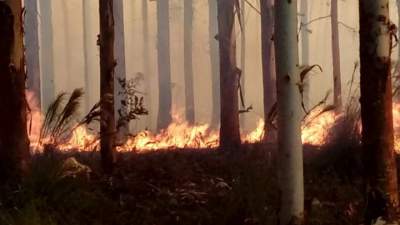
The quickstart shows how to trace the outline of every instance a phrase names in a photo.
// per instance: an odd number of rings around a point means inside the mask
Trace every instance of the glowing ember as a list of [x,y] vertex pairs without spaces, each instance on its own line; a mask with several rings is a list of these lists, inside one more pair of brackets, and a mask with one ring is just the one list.
[[[219,130],[211,130],[208,124],[192,125],[185,121],[181,115],[176,112],[173,116],[173,121],[168,127],[157,134],[154,134],[149,131],[143,131],[127,139],[123,145],[117,147],[117,150],[123,152],[132,151],[141,152],[162,149],[175,149],[190,148],[194,149],[213,148],[217,148],[219,143]],[[314,110],[302,126],[302,143],[318,146],[325,145],[328,139],[329,132],[342,115],[338,115],[331,111],[321,113],[321,110]],[[99,142],[98,135],[92,133],[84,126],[79,126],[74,129],[69,139],[63,143],[56,145],[59,150],[93,151],[98,150]],[[39,145],[38,141],[43,120],[43,116],[32,93],[27,92],[27,97],[30,107],[31,123],[28,124],[29,134],[32,149],[36,151],[42,151],[44,145],[55,142],[46,136]],[[264,121],[260,119],[255,129],[249,133],[241,136],[244,143],[254,143],[259,142],[263,139],[264,133]],[[400,151],[400,135],[396,135],[400,129],[400,104],[394,104],[393,108],[395,136],[395,149]]]

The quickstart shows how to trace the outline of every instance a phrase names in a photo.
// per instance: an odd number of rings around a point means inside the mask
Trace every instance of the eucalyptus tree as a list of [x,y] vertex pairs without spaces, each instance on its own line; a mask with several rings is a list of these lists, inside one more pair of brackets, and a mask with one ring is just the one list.
[[238,96],[238,87],[240,70],[237,68],[236,59],[236,41],[234,25],[235,27],[235,9],[238,7],[236,1],[226,0],[219,0],[217,8],[218,12],[218,36],[220,60],[220,93],[221,99],[220,103],[221,107],[220,118],[221,123],[220,132],[220,145],[222,149],[232,149],[238,147],[241,142],[240,138],[239,121]]
[[389,224],[398,223],[397,213],[399,205],[397,176],[396,155],[394,149],[392,102],[391,63],[392,36],[394,31],[389,16],[389,0],[359,0],[360,26],[360,52],[361,96],[360,101],[361,105],[362,137],[366,182],[366,187],[367,207],[365,213],[366,224],[374,224],[376,219],[384,220]]
[[304,212],[304,198],[303,157],[301,135],[301,118],[302,114],[301,107],[301,94],[299,88],[299,84],[301,84],[299,65],[297,34],[297,0],[285,1],[276,0],[275,3],[275,39],[276,59],[277,81],[277,99],[278,121],[278,152],[279,172],[279,179],[281,194],[280,225],[297,224],[302,224]]
[[190,124],[194,124],[195,120],[195,107],[194,103],[193,70],[193,0],[184,0],[184,73],[185,87],[186,119]]
[[25,79],[26,75],[25,71],[23,26],[22,22],[23,12],[22,1],[10,0],[0,1],[0,102],[1,104],[0,111],[0,177],[2,182],[12,178],[17,178],[27,172],[30,155],[27,128],[27,102],[25,96]]

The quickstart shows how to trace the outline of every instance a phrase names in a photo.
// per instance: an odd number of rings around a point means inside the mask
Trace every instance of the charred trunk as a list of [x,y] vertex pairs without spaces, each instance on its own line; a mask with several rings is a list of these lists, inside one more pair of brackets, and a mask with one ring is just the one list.
[[362,137],[365,169],[367,207],[365,216],[366,224],[373,224],[377,218],[383,219],[390,224],[397,221],[397,210],[399,206],[397,178],[397,171],[394,148],[392,101],[391,64],[390,56],[391,50],[391,39],[389,13],[389,0],[360,0],[360,48],[361,70],[361,95]]
[[0,100],[1,104],[0,111],[0,172],[1,182],[20,177],[22,175],[27,172],[30,155],[29,148],[29,141],[27,131],[27,104],[25,96],[25,82],[26,76],[24,66],[24,48],[23,44],[22,5],[22,1],[15,1],[9,0],[0,3]]
[[195,120],[194,92],[193,81],[193,61],[192,57],[193,51],[192,52],[193,44],[193,0],[184,0],[184,70],[185,88],[186,114],[186,118],[189,124],[194,124]]
[[220,145],[222,149],[233,149],[239,147],[241,143],[239,127],[238,90],[239,75],[240,71],[237,67],[236,62],[236,41],[234,29],[235,23],[235,1],[227,0],[218,0],[218,35],[220,59],[220,86],[221,106],[220,121],[221,119],[220,136]]
[[100,127],[101,139],[101,157],[103,170],[107,173],[112,172],[115,162],[115,151],[114,153],[116,131],[115,122],[114,97],[114,70],[115,66],[114,51],[114,27],[113,4],[113,0],[100,0],[99,3],[100,27],[100,38],[99,42],[100,46],[100,85],[101,119]]

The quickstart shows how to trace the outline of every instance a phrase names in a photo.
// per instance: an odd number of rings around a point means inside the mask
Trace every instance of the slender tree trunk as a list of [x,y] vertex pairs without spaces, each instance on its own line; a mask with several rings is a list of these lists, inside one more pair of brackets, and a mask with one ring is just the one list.
[[276,1],[275,32],[276,65],[277,73],[278,133],[278,150],[280,167],[279,169],[280,175],[279,179],[280,183],[281,197],[280,220],[280,225],[297,224],[303,224],[304,204],[303,164],[303,157],[301,137],[301,95],[297,84],[300,82],[298,63],[297,20],[297,0],[290,1]]
[[334,104],[336,108],[336,111],[339,112],[342,110],[342,99],[341,82],[341,78],[340,55],[339,31],[338,10],[338,0],[331,0],[331,22],[332,44],[332,60],[333,72],[334,94]]
[[72,52],[71,37],[70,39],[71,32],[69,18],[68,1],[63,0],[65,1],[61,1],[62,3],[62,12],[64,23],[64,27],[63,27],[65,34],[64,32],[65,42],[65,60],[66,68],[65,66],[67,78],[67,88],[70,89],[74,88],[72,83],[73,77],[72,70],[73,66],[72,61],[72,57],[71,50]]
[[95,51],[96,43],[96,35],[93,31],[92,26],[91,13],[93,13],[91,10],[91,0],[84,0],[82,5],[83,11],[83,22],[84,22],[83,26],[84,54],[84,59],[85,93],[85,108],[87,113],[92,107],[92,103],[94,103],[91,99],[92,88],[92,83],[91,76],[95,73],[91,65],[91,61],[96,57]]
[[268,121],[269,115],[276,101],[276,84],[275,63],[274,46],[273,37],[274,27],[273,4],[273,0],[260,0],[261,11],[261,15],[262,55],[263,84],[263,92],[264,114],[265,123],[264,132],[265,133],[264,137],[265,141],[276,141],[276,133],[270,122]]
[[25,0],[25,4],[26,12],[24,20],[26,29],[25,32],[26,54],[27,84],[27,88],[34,93],[37,99],[38,103],[38,107],[41,108],[41,90],[40,67],[40,62],[39,39],[38,12],[38,0]]
[[22,1],[8,0],[0,3],[0,100],[1,104],[0,111],[0,175],[2,182],[11,179],[17,178],[27,172],[30,155],[29,150],[29,141],[27,131],[27,104],[25,96],[25,82],[26,76],[24,66],[24,55],[22,13]]
[[209,46],[210,62],[211,68],[212,92],[212,111],[211,126],[214,128],[218,127],[220,122],[219,115],[220,117],[220,90],[219,63],[218,41],[215,38],[218,32],[217,8],[217,0],[208,0],[209,14],[209,26],[208,24],[209,32]]
[[54,77],[55,72],[54,67],[53,37],[52,7],[52,0],[40,0],[40,12],[41,38],[40,42],[41,46],[40,48],[41,52],[41,59],[42,81],[42,108],[46,110],[51,102],[53,101],[55,96]]
[[[246,32],[246,14],[245,16],[246,10],[246,5],[245,0],[241,0],[240,7],[241,5],[240,12],[242,18],[241,33],[241,53],[240,57],[241,63],[241,77],[240,77],[242,96],[244,99],[246,96],[245,88],[246,82]],[[246,113],[242,113],[240,116],[240,125],[244,130],[246,123]]]
[[115,66],[114,51],[114,27],[113,4],[113,0],[100,0],[99,3],[100,27],[100,73],[101,79],[100,78],[101,117],[101,121],[100,125],[101,133],[101,153],[103,170],[107,173],[112,172],[115,161],[115,154],[114,150],[116,129],[115,125],[114,94],[114,70]]
[[221,106],[221,111],[220,118],[221,122],[220,135],[220,145],[222,149],[233,149],[239,147],[241,142],[240,137],[239,124],[238,93],[239,70],[236,64],[236,41],[234,29],[235,24],[234,1],[228,0],[218,0],[218,34],[220,58],[220,84]]
[[171,77],[170,50],[170,41],[169,8],[169,0],[163,0],[161,1],[157,1],[157,13],[158,27],[157,25],[158,39],[157,41],[158,45],[158,62],[159,84],[159,101],[158,124],[158,130],[167,128],[172,120],[171,116],[172,102]]
[[124,23],[123,0],[113,0],[114,4],[114,10],[115,32],[115,38],[114,51],[116,60],[115,75],[115,81],[114,85],[115,91],[115,103],[117,123],[118,140],[120,140],[129,133],[129,122],[125,119],[121,119],[124,114],[125,116],[128,109],[123,106],[122,102],[127,100],[127,96],[124,94],[122,94],[122,87],[119,81],[122,80],[126,80],[126,72],[125,49],[125,40]]
[[399,206],[396,164],[394,146],[392,104],[391,63],[391,41],[389,11],[389,0],[360,0],[360,48],[361,70],[361,95],[362,137],[364,152],[364,160],[366,171],[366,194],[367,200],[366,219],[365,224],[373,224],[375,219],[379,217],[389,223],[397,221],[397,211]]
[[[142,0],[142,13],[143,23],[142,27],[143,39],[144,43],[143,44],[143,56],[144,70],[146,90],[146,95],[147,99],[145,100],[147,109],[150,112],[152,112],[152,106],[151,102],[152,98],[151,84],[152,78],[152,71],[150,67],[150,57],[149,55],[150,51],[149,42],[150,44],[149,37],[149,25],[148,4],[148,0]],[[152,122],[152,116],[148,114],[147,119],[147,126],[151,126]]]
[[[301,64],[304,66],[310,65],[309,58],[309,32],[307,27],[303,25],[301,32],[301,46],[302,44],[301,53]],[[306,77],[303,81],[303,100],[304,106],[305,106],[307,110],[310,106],[310,76],[306,76]],[[309,19],[308,2],[310,0],[301,0],[301,4],[300,9],[302,15],[301,19],[301,23],[304,24],[308,23]]]
[[186,112],[186,119],[190,124],[194,124],[195,120],[194,92],[193,83],[193,61],[192,57],[193,51],[192,52],[193,44],[193,0],[184,0],[184,61],[185,59],[184,66],[185,90]]

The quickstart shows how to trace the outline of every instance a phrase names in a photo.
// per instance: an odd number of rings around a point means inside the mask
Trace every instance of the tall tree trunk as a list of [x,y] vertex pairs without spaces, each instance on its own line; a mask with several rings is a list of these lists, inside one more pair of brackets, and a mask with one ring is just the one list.
[[281,194],[280,225],[297,224],[302,224],[303,220],[304,204],[303,163],[303,157],[301,135],[301,95],[298,86],[300,82],[300,77],[298,63],[297,20],[297,0],[290,1],[275,1],[276,10],[275,25],[275,40],[276,58],[277,80],[277,96],[278,118],[278,150],[280,167],[279,170],[279,178]]
[[93,31],[92,26],[91,13],[92,15],[91,6],[91,0],[84,0],[82,5],[83,13],[83,22],[84,22],[83,26],[84,54],[84,72],[85,80],[84,78],[85,84],[85,111],[88,112],[92,107],[94,102],[91,100],[92,86],[92,82],[91,78],[95,73],[91,65],[91,61],[96,57],[96,35]]
[[190,124],[194,124],[195,120],[194,92],[193,83],[193,61],[192,57],[193,51],[192,52],[193,44],[193,0],[184,0],[184,68],[185,90],[186,112],[186,119]]
[[211,68],[212,92],[212,109],[211,126],[214,128],[218,127],[220,120],[219,118],[220,114],[220,93],[219,86],[220,88],[219,65],[219,60],[218,43],[215,37],[216,37],[218,31],[217,8],[217,0],[208,0],[209,14],[209,22],[208,27],[209,31],[209,46],[210,62]]
[[100,0],[99,3],[100,27],[100,72],[101,80],[100,78],[101,118],[100,128],[101,136],[101,157],[103,170],[107,173],[112,172],[115,162],[115,136],[116,132],[115,121],[114,98],[114,70],[115,66],[114,51],[114,27],[113,4],[113,0]]
[[[303,27],[302,25],[301,36],[301,65],[305,66],[310,65],[309,58],[309,33],[308,29],[306,25],[304,25]],[[303,81],[303,100],[304,106],[305,106],[307,110],[310,106],[310,76],[306,76],[304,80]],[[301,19],[301,23],[303,24],[307,24],[309,20],[308,0],[301,0],[301,4],[300,9],[302,15]]]
[[[246,14],[245,16],[246,10],[246,5],[245,0],[241,0],[240,7],[240,12],[242,20],[241,29],[241,53],[240,57],[241,63],[240,62],[241,70],[241,75],[240,79],[241,85],[242,97],[245,98],[246,96],[245,90],[246,72]],[[243,129],[245,128],[246,120],[246,113],[242,113],[240,116],[240,125]]]
[[221,106],[221,111],[220,118],[221,122],[220,133],[220,145],[222,149],[231,149],[239,147],[241,142],[240,137],[239,123],[238,94],[239,70],[236,64],[236,39],[234,30],[235,22],[235,1],[227,0],[218,0],[218,34],[220,58],[220,84]]
[[41,59],[42,81],[42,108],[46,110],[51,102],[54,100],[55,94],[55,86],[54,76],[55,72],[54,68],[53,35],[52,9],[52,0],[40,0],[40,16],[41,38],[40,42],[41,46]]
[[63,30],[64,28],[64,32],[65,50],[65,66],[67,78],[67,85],[66,85],[68,89],[72,89],[74,88],[72,82],[73,80],[72,67],[73,69],[72,58],[73,57],[71,53],[72,49],[71,40],[71,32],[69,18],[68,1],[61,1],[62,3],[62,12],[64,24]]
[[22,13],[22,1],[8,0],[0,3],[0,100],[1,104],[0,111],[0,174],[1,182],[21,176],[27,171],[30,156],[29,149],[29,141],[27,131],[27,104],[25,96],[25,82],[26,76],[24,66],[24,55]]
[[339,112],[342,110],[342,99],[341,82],[341,78],[340,55],[339,31],[338,10],[338,0],[331,0],[331,22],[332,44],[332,60],[333,72],[334,94],[334,106],[336,107],[336,111]]
[[276,138],[276,133],[271,123],[273,121],[268,121],[270,113],[276,101],[276,83],[274,46],[273,37],[274,27],[273,4],[273,0],[260,0],[261,12],[261,21],[262,59],[263,81],[263,92],[264,114],[265,123],[264,132],[265,133],[264,137],[265,141],[274,141]]
[[41,108],[41,90],[40,67],[40,61],[39,40],[38,11],[38,0],[25,0],[25,4],[26,12],[24,20],[26,29],[25,32],[26,54],[27,82],[27,88],[34,93],[38,103],[38,107]]
[[[142,27],[143,39],[143,57],[144,69],[145,81],[146,95],[147,99],[145,100],[147,109],[150,112],[152,112],[152,101],[151,103],[152,97],[151,85],[152,77],[152,71],[150,67],[150,57],[149,55],[150,51],[149,42],[150,44],[149,37],[149,25],[148,4],[148,0],[142,0],[142,13],[143,23]],[[151,115],[147,115],[147,126],[151,127],[152,121],[152,117]]]
[[159,85],[159,101],[158,122],[157,129],[166,129],[172,120],[171,113],[172,105],[171,75],[170,52],[170,36],[169,13],[169,0],[163,0],[161,1],[157,1],[157,18],[158,24],[157,29],[158,41],[157,39],[158,49],[158,63]]
[[367,199],[366,220],[366,224],[372,224],[374,219],[380,218],[390,223],[396,221],[397,211],[399,206],[396,162],[394,148],[392,101],[391,66],[391,41],[389,11],[389,0],[360,0],[360,48],[361,70],[361,95],[362,137],[364,152],[364,160],[366,171],[366,195]]
[[114,85],[115,91],[115,103],[117,123],[118,140],[120,140],[129,133],[129,122],[125,119],[121,119],[123,114],[125,116],[128,109],[123,106],[122,102],[127,100],[127,96],[123,93],[122,87],[119,81],[122,80],[127,80],[126,76],[125,45],[124,19],[123,4],[123,0],[113,0],[114,4],[114,10],[115,32],[115,39],[114,50],[116,62],[115,73],[115,81]]

